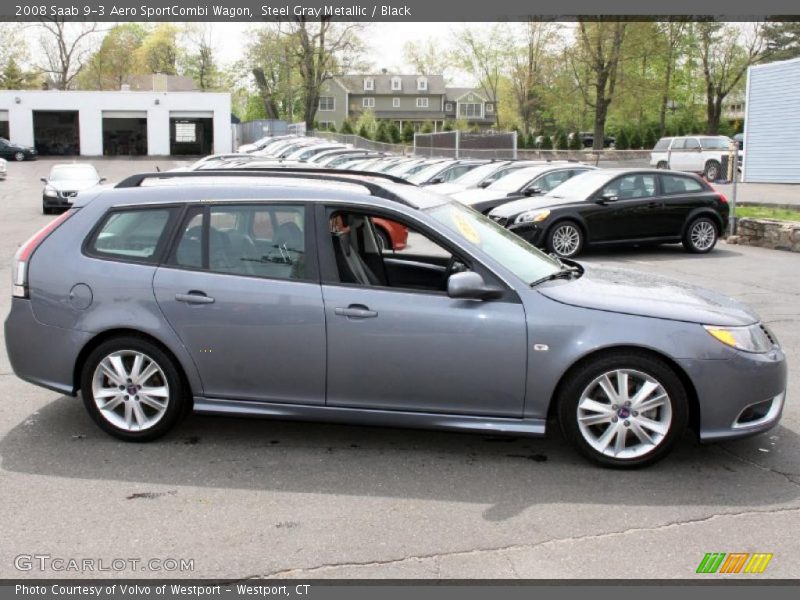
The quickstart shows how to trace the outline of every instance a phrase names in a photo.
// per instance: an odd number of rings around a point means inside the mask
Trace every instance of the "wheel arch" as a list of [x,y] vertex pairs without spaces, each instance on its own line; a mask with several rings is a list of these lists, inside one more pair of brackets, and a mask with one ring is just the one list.
[[548,226],[545,230],[542,238],[545,243],[554,227],[563,222],[568,221],[574,222],[579,228],[584,239],[583,238],[584,247],[589,244],[588,229],[585,222],[580,215],[573,213],[567,213],[557,216]]
[[73,390],[76,394],[80,389],[81,372],[90,353],[105,341],[119,337],[136,337],[156,345],[162,351],[173,361],[189,393],[189,398],[193,398],[195,392],[200,391],[194,389],[187,375],[185,366],[175,353],[164,342],[150,334],[131,328],[114,328],[99,333],[87,341],[77,356],[73,369]]
[[710,217],[717,227],[717,235],[721,236],[723,231],[725,231],[725,225],[720,215],[710,207],[699,207],[690,212],[683,224],[681,232],[681,238],[685,235],[691,223],[696,219],[700,217]]
[[666,364],[675,374],[679,379],[684,387],[688,398],[689,426],[694,432],[699,432],[700,416],[700,407],[696,388],[683,368],[673,359],[664,353],[649,347],[634,345],[619,345],[594,349],[576,359],[564,372],[559,379],[549,400],[547,415],[548,422],[557,419],[557,399],[563,387],[575,371],[589,362],[608,355],[630,353],[636,353],[660,360]]

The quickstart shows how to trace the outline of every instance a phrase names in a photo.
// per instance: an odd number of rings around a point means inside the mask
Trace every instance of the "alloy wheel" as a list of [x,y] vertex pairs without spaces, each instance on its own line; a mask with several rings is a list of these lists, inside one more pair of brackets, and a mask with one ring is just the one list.
[[580,232],[577,227],[571,224],[564,224],[558,226],[553,233],[552,238],[552,248],[558,255],[568,257],[573,255],[579,250],[580,244]]
[[700,220],[692,226],[690,234],[690,239],[693,246],[699,251],[703,251],[707,250],[713,246],[716,240],[716,230],[713,224],[706,220]]
[[19,162],[24,161],[25,156],[23,152],[16,152],[14,155],[14,159]]
[[582,393],[577,405],[578,428],[585,441],[596,451],[605,456],[616,459],[635,459],[650,453],[664,441],[672,424],[672,404],[664,385],[647,373],[631,369],[615,369],[604,373],[592,380]]
[[165,416],[170,400],[170,391],[168,381],[163,369],[157,362],[144,353],[133,350],[119,350],[104,357],[98,364],[92,378],[92,397],[100,415],[112,425],[125,431],[142,431],[152,428]]

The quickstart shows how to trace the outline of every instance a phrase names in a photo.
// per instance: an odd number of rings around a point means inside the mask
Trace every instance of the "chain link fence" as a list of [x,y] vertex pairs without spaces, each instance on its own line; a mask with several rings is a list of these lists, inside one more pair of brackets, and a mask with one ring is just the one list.
[[484,158],[488,159],[517,158],[517,132],[493,133],[479,133],[456,131],[448,132],[426,133],[416,133],[414,137],[414,155],[425,157],[464,158]]
[[342,134],[333,132],[321,131],[315,131],[309,134],[318,137],[344,144],[349,144],[356,148],[363,149],[371,151],[388,153],[400,155],[404,155],[410,152],[411,148],[403,144],[394,144],[374,141],[352,134]]

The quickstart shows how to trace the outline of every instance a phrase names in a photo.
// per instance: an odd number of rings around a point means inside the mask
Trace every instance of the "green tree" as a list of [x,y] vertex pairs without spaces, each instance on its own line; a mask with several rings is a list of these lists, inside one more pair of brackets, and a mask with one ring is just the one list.
[[170,75],[177,75],[180,52],[178,41],[179,30],[177,26],[167,23],[161,23],[152,30],[143,40],[135,54],[139,63],[140,72],[147,73],[160,73]]
[[340,128],[340,133],[345,134],[351,135],[354,134],[354,131],[351,123],[349,119],[345,119],[342,123],[342,124]]
[[453,131],[454,127],[451,121],[447,120],[448,121],[445,121],[443,126],[442,131],[447,131],[445,132]]
[[395,144],[399,144],[402,140],[402,138],[400,130],[395,122],[391,122],[388,128],[388,132],[391,142]]
[[200,90],[209,90],[218,89],[221,83],[221,73],[216,61],[215,52],[212,42],[212,24],[191,24],[186,26],[184,35],[187,43],[182,58],[183,74],[192,78]]
[[97,51],[92,54],[78,78],[78,85],[81,89],[102,90],[118,90],[128,77],[143,71],[137,63],[137,54],[149,32],[148,26],[141,23],[127,23],[113,26],[104,37]]
[[765,58],[770,61],[775,60],[784,60],[794,58],[800,56],[800,22],[768,22],[764,24],[763,34],[766,48],[765,53]]
[[255,95],[250,95],[247,99],[245,107],[245,111],[242,118],[244,122],[268,118],[265,109],[264,105],[259,96]]
[[643,140],[643,149],[653,149],[657,142],[657,137],[652,127],[646,127],[645,134]]
[[403,142],[408,143],[413,142],[415,132],[413,127],[411,123],[407,121],[404,125],[402,131],[401,137]]
[[391,139],[388,132],[386,122],[382,120],[379,121],[375,131],[375,141],[383,143],[391,143]]
[[564,150],[568,149],[569,143],[567,138],[567,134],[563,130],[559,130],[555,136],[554,145],[554,149]]
[[420,130],[421,133],[432,133],[433,131],[433,124],[429,121],[425,121],[427,122],[424,122]]
[[626,131],[623,127],[617,134],[615,144],[615,148],[619,150],[626,150],[630,148],[629,139]]
[[579,132],[573,132],[569,140],[569,149],[574,150],[583,150],[583,144]]
[[[359,117],[356,123],[356,128],[361,136],[371,139],[375,133],[377,125],[377,121],[375,117],[374,112],[370,110],[365,110]],[[362,136],[361,132],[363,130],[367,131],[367,136]]]
[[542,140],[540,144],[540,148],[544,150],[553,150],[553,141],[551,136],[544,134]]
[[366,125],[367,124],[361,124],[361,125],[358,129],[358,136],[365,139],[371,139],[370,131],[368,129]]
[[532,131],[526,136],[525,147],[528,148],[536,148],[537,144],[536,143],[536,137],[538,136],[538,132]]
[[638,129],[639,128],[635,128],[632,133],[629,140],[629,145],[630,149],[641,149],[643,144],[642,137]]

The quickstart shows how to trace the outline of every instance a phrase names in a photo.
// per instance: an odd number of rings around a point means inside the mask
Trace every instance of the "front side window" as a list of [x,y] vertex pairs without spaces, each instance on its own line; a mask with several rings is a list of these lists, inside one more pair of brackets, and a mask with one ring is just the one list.
[[700,148],[700,144],[699,144],[698,140],[697,140],[693,138],[687,138],[685,141],[684,148],[688,150],[695,150]]
[[533,183],[533,186],[538,188],[545,192],[549,191],[560,185],[570,177],[570,171],[564,170],[555,172],[549,173],[540,178]]
[[211,206],[206,210],[198,209],[187,217],[181,229],[171,263],[181,267],[206,269],[213,272],[277,279],[307,279],[305,255],[305,211],[302,205],[259,205]]
[[625,199],[630,199],[645,198],[655,196],[656,190],[655,175],[649,174],[634,174],[618,178],[602,188],[601,195],[608,198]]
[[671,138],[661,138],[656,144],[653,149],[655,151],[664,151],[668,150],[670,144]]
[[335,108],[335,102],[334,97],[327,96],[323,96],[319,98],[319,111],[333,111]]
[[90,248],[96,254],[144,262],[153,262],[155,258],[171,213],[171,209],[163,208],[157,209],[133,209],[114,212],[109,215],[94,238]]

